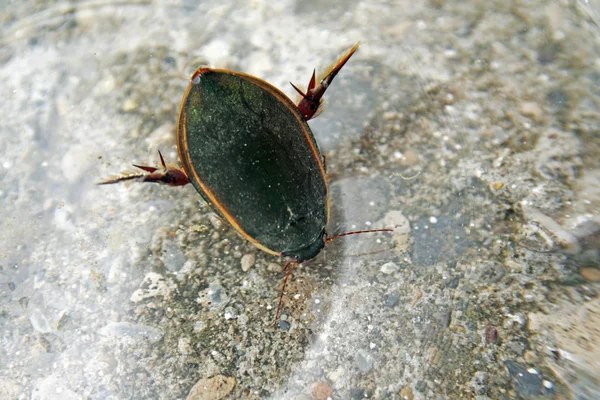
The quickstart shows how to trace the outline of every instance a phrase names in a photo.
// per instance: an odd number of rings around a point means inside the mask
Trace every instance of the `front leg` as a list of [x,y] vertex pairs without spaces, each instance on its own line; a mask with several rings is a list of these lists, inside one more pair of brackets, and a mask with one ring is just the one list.
[[319,115],[323,108],[323,95],[337,74],[358,48],[361,43],[357,43],[355,46],[338,58],[338,60],[330,66],[322,77],[319,77],[320,81],[317,86],[316,83],[315,71],[314,70],[305,94],[300,89],[290,82],[294,89],[299,93],[300,97],[297,106],[299,110],[307,121]]

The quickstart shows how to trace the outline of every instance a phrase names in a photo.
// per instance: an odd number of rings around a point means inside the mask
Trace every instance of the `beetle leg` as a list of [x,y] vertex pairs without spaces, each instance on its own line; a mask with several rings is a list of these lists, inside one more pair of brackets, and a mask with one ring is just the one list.
[[159,150],[159,155],[161,160],[162,168],[158,168],[147,166],[138,165],[134,164],[133,166],[142,170],[146,173],[133,173],[125,174],[99,182],[98,184],[111,184],[129,180],[137,180],[143,182],[154,182],[166,184],[172,186],[181,186],[189,183],[189,178],[183,169],[177,166],[169,164],[166,164],[162,155]]
[[[355,46],[338,58],[338,60],[330,66],[323,76],[316,79],[314,71],[305,93],[303,92],[293,84],[290,85],[299,93],[300,97],[297,106],[300,111],[307,121],[319,115],[323,108],[323,95],[337,74],[358,48],[361,43],[357,43]],[[317,80],[319,80],[319,85],[315,84]]]
[[279,317],[283,299],[284,294],[288,279],[290,276],[293,270],[297,267],[298,263],[293,261],[289,261],[285,266],[283,270],[284,273],[285,271],[285,276],[283,285],[281,291],[280,297],[277,309],[274,324],[275,329],[277,329],[277,325]]

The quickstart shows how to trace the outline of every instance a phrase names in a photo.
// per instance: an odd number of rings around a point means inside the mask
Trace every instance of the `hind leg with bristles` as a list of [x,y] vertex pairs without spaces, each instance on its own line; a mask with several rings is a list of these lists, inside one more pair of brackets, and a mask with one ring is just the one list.
[[133,166],[142,170],[146,173],[137,173],[125,174],[99,182],[98,185],[111,184],[129,180],[137,180],[143,182],[153,182],[165,184],[172,186],[180,186],[188,184],[190,182],[188,176],[182,168],[174,165],[166,164],[162,155],[159,150],[159,153],[162,167],[158,168],[147,166],[138,165],[134,164]]
[[[299,110],[307,121],[319,115],[324,106],[322,98],[326,90],[341,69],[359,47],[358,43],[341,56],[335,63],[331,65],[322,77],[317,78],[314,70],[305,93],[290,82],[293,88],[297,91],[300,96],[297,105]],[[317,79],[320,82],[317,84]]]
[[285,276],[283,285],[281,291],[275,319],[274,324],[275,329],[277,329],[277,325],[279,317],[283,299],[284,294],[288,279],[291,275],[292,271],[299,265],[297,262],[290,261],[284,266],[283,272],[285,272]]

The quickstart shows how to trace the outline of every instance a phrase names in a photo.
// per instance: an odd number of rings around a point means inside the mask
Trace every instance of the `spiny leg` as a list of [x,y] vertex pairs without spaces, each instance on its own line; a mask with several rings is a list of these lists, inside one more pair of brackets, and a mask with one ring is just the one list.
[[276,317],[274,323],[274,328],[277,329],[277,325],[280,313],[283,298],[288,279],[290,276],[292,272],[296,267],[298,264],[297,262],[289,261],[285,266],[283,270],[286,273],[281,291],[280,297],[276,313]]
[[[323,108],[323,95],[337,74],[358,48],[361,43],[358,43],[345,53],[334,63],[330,66],[322,77],[316,78],[314,69],[305,94],[300,89],[290,82],[293,88],[299,93],[300,97],[297,106],[300,111],[307,121],[319,115]],[[319,81],[318,86],[316,83],[318,79]]]
[[141,182],[153,182],[165,184],[172,186],[181,186],[189,183],[189,178],[183,169],[174,165],[166,164],[162,155],[159,150],[159,156],[162,164],[162,168],[158,168],[133,164],[133,166],[146,172],[142,173],[135,173],[125,174],[102,181],[98,183],[100,185],[116,183],[129,180],[137,180]]

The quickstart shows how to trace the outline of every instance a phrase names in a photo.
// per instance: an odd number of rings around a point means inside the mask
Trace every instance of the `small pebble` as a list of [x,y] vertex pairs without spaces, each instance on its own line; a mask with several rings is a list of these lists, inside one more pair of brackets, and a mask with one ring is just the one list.
[[589,267],[584,267],[579,270],[579,273],[588,281],[595,282],[599,282],[600,280],[600,270],[595,268]]
[[251,254],[245,254],[241,259],[241,267],[244,272],[246,272],[253,266],[255,262],[255,258],[254,254],[249,253]]
[[315,399],[320,400],[327,400],[327,399],[332,397],[333,393],[332,389],[331,388],[328,384],[324,382],[320,382],[315,385],[312,392],[312,395]]
[[540,121],[543,116],[543,111],[539,104],[534,102],[522,102],[520,109],[520,113],[525,116],[530,118],[535,121]]
[[400,392],[400,398],[403,400],[413,400],[414,398],[413,392],[411,388],[408,386],[406,386],[402,388]]
[[188,355],[192,354],[193,350],[192,346],[189,338],[180,338],[178,342],[178,348],[179,354],[184,355]]
[[364,373],[369,372],[373,367],[374,362],[373,357],[370,353],[366,351],[361,349],[356,353],[355,360],[355,364],[360,371]]
[[275,263],[269,263],[267,267],[267,270],[270,272],[281,272],[283,268],[282,265]]
[[280,320],[278,323],[279,329],[283,330],[284,331],[289,331],[291,327],[291,324],[287,321]]
[[218,230],[223,226],[223,222],[220,218],[213,214],[210,214],[209,216],[209,220],[212,225],[213,225],[214,229]]
[[487,325],[486,328],[485,333],[486,343],[493,344],[497,343],[498,337],[498,333],[496,328],[492,325]]
[[126,112],[135,110],[138,106],[137,102],[135,100],[131,99],[128,99],[124,101],[122,105],[122,111]]
[[380,272],[381,272],[388,275],[393,273],[397,271],[398,270],[398,266],[394,263],[393,262],[390,262],[386,263],[380,267]]

